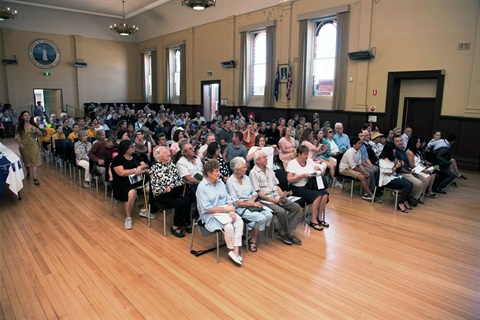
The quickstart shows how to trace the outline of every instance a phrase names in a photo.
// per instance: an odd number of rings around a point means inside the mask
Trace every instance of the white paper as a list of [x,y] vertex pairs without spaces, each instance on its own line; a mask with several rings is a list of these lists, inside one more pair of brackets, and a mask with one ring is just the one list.
[[321,176],[317,176],[316,178],[317,184],[319,190],[324,189],[325,189],[323,182],[323,180]]
[[274,203],[266,200],[261,200],[259,201],[263,204],[272,204]]
[[228,213],[215,213],[217,214],[213,214],[213,216],[216,220],[225,225],[232,222],[232,219]]
[[426,167],[421,164],[419,164],[414,168],[414,171],[415,173],[419,173],[423,171],[425,168]]
[[273,210],[266,206],[263,206],[262,209],[269,212],[273,212]]
[[287,199],[293,202],[294,202],[301,199],[301,197],[292,196],[288,196],[290,197],[287,197]]

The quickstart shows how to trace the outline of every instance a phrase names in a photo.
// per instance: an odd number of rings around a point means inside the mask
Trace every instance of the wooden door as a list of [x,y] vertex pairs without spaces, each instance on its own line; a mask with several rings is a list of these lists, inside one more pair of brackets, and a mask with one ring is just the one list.
[[430,140],[432,131],[435,129],[434,117],[435,113],[435,98],[427,98],[405,97],[404,110],[402,126],[402,131],[407,125],[413,129],[413,136],[417,136],[425,138],[428,142]]

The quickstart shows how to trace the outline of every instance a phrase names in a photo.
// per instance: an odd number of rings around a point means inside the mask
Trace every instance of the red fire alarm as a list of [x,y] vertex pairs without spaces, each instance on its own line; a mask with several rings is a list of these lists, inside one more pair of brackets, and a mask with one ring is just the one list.
[[372,93],[374,95],[372,96],[377,96],[377,91],[375,88]]

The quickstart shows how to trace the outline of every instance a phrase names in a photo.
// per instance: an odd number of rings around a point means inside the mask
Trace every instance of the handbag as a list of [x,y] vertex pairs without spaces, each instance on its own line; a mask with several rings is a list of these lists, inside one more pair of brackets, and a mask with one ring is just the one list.
[[318,190],[318,186],[317,184],[316,177],[310,177],[307,182],[305,186],[306,189],[311,190]]

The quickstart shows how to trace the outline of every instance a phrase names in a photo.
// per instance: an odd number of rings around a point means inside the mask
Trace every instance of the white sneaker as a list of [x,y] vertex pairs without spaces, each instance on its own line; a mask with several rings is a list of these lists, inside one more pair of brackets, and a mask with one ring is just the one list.
[[235,255],[231,250],[228,254],[232,261],[239,265],[242,265],[242,261],[240,257]]
[[372,199],[372,197],[367,194],[368,195],[363,195],[362,198],[364,200],[371,201]]
[[[147,218],[148,217],[148,213],[146,209],[141,209],[139,213],[140,216],[143,217]],[[152,220],[156,218],[156,215],[151,213],[150,216],[150,217]]]
[[342,189],[343,187],[342,183],[337,181],[334,186],[335,188],[339,188]]
[[125,229],[129,230],[132,229],[132,219],[130,218],[126,218],[125,221]]

